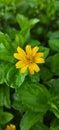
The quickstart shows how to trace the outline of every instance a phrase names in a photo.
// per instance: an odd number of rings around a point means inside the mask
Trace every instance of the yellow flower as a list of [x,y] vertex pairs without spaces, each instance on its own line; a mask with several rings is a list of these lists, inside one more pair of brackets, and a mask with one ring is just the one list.
[[16,130],[16,126],[12,124],[8,125],[7,124],[6,130]]
[[40,69],[38,65],[36,64],[40,63],[44,63],[44,59],[42,58],[44,54],[43,52],[36,52],[40,49],[38,48],[40,47],[36,46],[33,48],[32,49],[30,45],[27,45],[26,48],[26,53],[22,48],[21,49],[18,45],[17,50],[18,53],[14,53],[14,59],[15,57],[18,61],[19,60],[16,64],[16,68],[21,68],[20,72],[22,73],[26,73],[25,72],[28,68],[31,74],[35,74],[34,73],[35,70],[36,72],[40,71]]

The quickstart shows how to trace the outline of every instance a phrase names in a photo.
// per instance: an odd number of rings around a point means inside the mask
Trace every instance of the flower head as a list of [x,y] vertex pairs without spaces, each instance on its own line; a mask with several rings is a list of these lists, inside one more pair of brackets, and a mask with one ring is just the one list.
[[16,126],[12,124],[8,125],[7,124],[6,130],[16,130]]
[[44,63],[44,59],[42,58],[44,54],[43,52],[38,52],[39,48],[40,47],[36,46],[33,48],[32,49],[30,45],[29,45],[26,46],[26,50],[25,52],[22,48],[21,49],[18,45],[17,50],[18,53],[14,53],[14,57],[18,60],[19,60],[16,64],[16,68],[21,68],[20,72],[22,73],[26,73],[25,72],[28,68],[30,72],[32,74],[34,74],[34,71],[38,72],[39,70],[40,72],[40,69],[38,65],[36,64],[43,63]]

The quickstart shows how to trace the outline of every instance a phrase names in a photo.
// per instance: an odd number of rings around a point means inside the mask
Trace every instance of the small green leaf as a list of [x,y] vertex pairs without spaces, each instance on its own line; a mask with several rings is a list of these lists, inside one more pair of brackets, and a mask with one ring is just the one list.
[[45,81],[52,78],[53,75],[47,67],[42,67],[40,71],[40,78],[44,81]]
[[50,37],[49,35],[49,39],[53,40],[51,39],[55,39],[59,38],[59,31],[54,31],[56,32],[51,32]]
[[10,88],[9,87],[5,85],[1,85],[0,88],[0,104],[1,108],[3,106],[10,108]]
[[31,19],[29,22],[31,28],[40,21],[39,19],[35,18],[36,19]]
[[40,80],[40,74],[38,73],[33,74],[35,75],[29,75],[29,80],[31,80],[31,82],[37,82],[37,84]]
[[57,118],[59,118],[59,110],[57,106],[52,102],[50,104],[50,110],[54,113]]
[[19,99],[15,96],[12,98],[14,99],[13,102],[12,107],[16,110],[20,111],[21,113],[25,111],[26,111],[26,106],[21,103],[23,102],[19,101]]
[[54,119],[52,123],[51,121],[50,130],[59,130],[59,119]]
[[47,126],[40,122],[36,123],[30,130],[45,130],[43,129],[47,130],[50,130]]
[[38,40],[31,40],[27,43],[33,47],[38,46],[41,44]]
[[0,124],[4,125],[5,124],[9,122],[13,117],[13,115],[11,113],[7,112],[0,111]]
[[27,74],[27,72],[23,74],[21,74],[19,70],[16,69],[14,65],[12,65],[12,68],[11,66],[6,75],[6,81],[7,85],[8,85],[13,88],[16,88],[21,86],[21,85],[24,81]]
[[15,59],[14,59],[13,55],[11,55],[6,51],[8,50],[0,49],[0,60],[7,61],[13,63],[14,63]]
[[59,53],[56,53],[56,54],[47,58],[46,63],[50,70],[54,75],[59,76]]
[[22,35],[24,42],[24,44],[27,40],[28,39],[29,39],[30,34],[30,30],[27,26],[26,28],[21,30],[20,33],[20,35]]
[[22,30],[23,29],[25,28],[28,27],[28,20],[25,16],[21,14],[17,14],[17,17],[16,18]]
[[13,51],[12,42],[8,35],[0,32],[0,45],[2,43],[6,49],[12,53]]
[[59,78],[55,79],[52,79],[47,82],[47,84],[50,88],[51,94],[52,92],[55,96],[58,95],[59,95]]
[[46,58],[49,54],[50,49],[46,47],[40,46],[39,49],[39,51],[44,53],[44,58]]
[[5,64],[0,62],[0,84],[4,83],[4,74]]
[[17,35],[16,33],[15,41],[16,45],[15,45],[17,49],[18,46],[23,47],[24,43],[24,37],[19,33]]
[[50,39],[49,41],[49,45],[52,50],[58,52],[59,52],[59,39]]
[[52,56],[51,66],[51,70],[54,74],[55,72],[55,75],[59,76],[59,53],[55,54],[54,56]]
[[6,48],[3,43],[0,43],[0,60],[11,62],[13,63],[15,60],[13,56],[13,54],[12,52],[11,54],[12,50],[11,51]]
[[21,121],[20,125],[20,129],[23,130],[28,130],[36,123],[40,120],[42,119],[42,113],[36,113],[29,111],[27,111],[24,115]]

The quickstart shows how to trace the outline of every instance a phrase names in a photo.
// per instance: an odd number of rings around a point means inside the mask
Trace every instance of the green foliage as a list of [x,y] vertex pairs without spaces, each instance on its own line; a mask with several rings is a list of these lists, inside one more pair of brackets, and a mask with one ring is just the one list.
[[1,109],[0,111],[0,124],[2,125],[8,123],[13,117],[13,115],[12,114],[8,112],[3,112]]
[[21,130],[29,130],[34,124],[40,120],[41,120],[42,116],[42,113],[36,113],[29,111],[27,111],[24,115],[21,121],[20,126]]
[[58,42],[59,44],[59,39],[52,39],[50,40],[49,41],[49,45],[53,51],[59,52],[59,46]]
[[7,84],[8,85],[13,88],[13,87],[16,88],[21,86],[21,85],[24,81],[27,74],[28,73],[21,74],[19,70],[18,72],[13,65],[12,68],[11,66],[6,75],[6,77],[5,81]]
[[30,109],[35,112],[45,112],[48,108],[48,102],[50,99],[50,93],[48,91],[43,85],[35,83],[28,82],[24,82],[20,88],[16,91],[16,95],[14,96],[17,96],[18,100],[20,100],[24,106],[25,105],[28,109]]
[[52,123],[50,129],[51,130],[58,130],[59,128],[59,120],[57,119],[55,119]]
[[[0,0],[0,130],[5,130],[7,124],[15,124],[17,128],[15,129],[18,130],[59,130],[59,1],[57,0],[17,0]],[[40,70],[37,74],[36,71],[32,76],[27,70],[23,75],[20,71],[20,69],[16,69],[15,65],[17,61],[14,57],[14,53],[18,52],[17,51],[17,47],[20,46],[24,51],[26,47],[26,45],[31,45],[32,48],[36,46],[40,47],[39,48],[38,52],[42,52],[44,53],[44,57],[45,63],[43,64],[38,64],[40,68]]]
[[31,129],[32,130],[45,130],[43,129],[48,130],[50,129],[46,126],[42,124],[44,123],[41,122],[39,122],[35,124]]
[[50,70],[51,68],[52,73],[54,73],[54,75],[59,76],[59,53],[55,53],[57,54],[52,55],[54,56],[48,57],[47,61],[49,64]]
[[10,108],[10,88],[9,87],[5,85],[1,85],[0,88],[0,107],[5,106],[9,108]]

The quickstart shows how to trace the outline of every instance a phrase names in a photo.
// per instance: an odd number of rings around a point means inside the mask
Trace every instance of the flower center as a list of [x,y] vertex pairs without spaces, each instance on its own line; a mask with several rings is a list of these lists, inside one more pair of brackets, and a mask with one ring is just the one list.
[[27,59],[26,57],[27,61],[27,63],[30,64],[34,62],[34,58],[31,56],[28,57],[27,55]]

